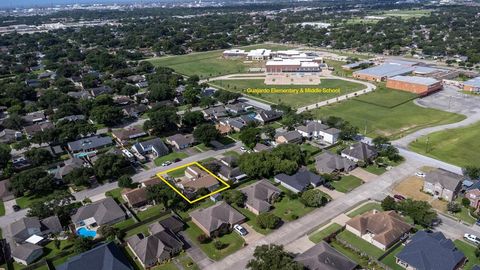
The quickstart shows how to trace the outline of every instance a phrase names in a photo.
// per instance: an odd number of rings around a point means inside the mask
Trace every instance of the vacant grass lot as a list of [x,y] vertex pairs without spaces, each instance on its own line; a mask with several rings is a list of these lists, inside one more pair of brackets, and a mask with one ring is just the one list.
[[340,89],[340,93],[310,93],[288,94],[279,93],[267,94],[247,94],[253,97],[272,103],[278,104],[279,103],[284,103],[293,107],[296,108],[312,104],[346,94],[364,89],[365,87],[361,84],[335,79],[323,79],[319,85],[266,85],[262,79],[246,79],[244,80],[220,80],[211,82],[211,84],[216,85],[230,91],[246,94],[246,90],[249,88],[256,89],[268,89],[272,88],[279,89],[321,88],[327,88]]
[[[223,59],[222,54],[224,50],[217,50],[205,52],[193,53],[185,55],[171,56],[167,56],[146,60],[157,66],[163,66],[172,68],[177,72],[189,76],[194,75],[198,75],[201,79],[218,76],[229,74],[248,72],[248,68],[253,67],[259,67],[263,66],[263,62],[253,61],[246,64],[244,59]],[[259,44],[250,46],[242,47],[240,48],[248,50],[259,48],[263,48],[275,50],[285,49],[290,48],[286,46],[276,45]]]
[[322,241],[323,239],[342,228],[342,226],[336,223],[333,223],[331,224],[325,228],[319,231],[317,231],[309,236],[309,240],[315,243],[318,243]]
[[433,133],[420,138],[409,145],[410,149],[416,152],[453,164],[463,167],[468,166],[476,166],[480,157],[480,140],[478,139],[480,135],[480,122],[466,127],[455,129],[451,129]]
[[313,210],[315,208],[307,207],[297,199],[291,199],[286,196],[284,196],[280,202],[274,203],[274,210],[271,212],[282,219],[282,220],[289,221],[295,220],[305,215]]
[[345,175],[347,176],[342,176],[340,180],[338,181],[332,181],[331,183],[332,185],[335,189],[336,190],[340,192],[345,193],[349,192],[362,184],[362,180],[352,175]]
[[[381,135],[387,136],[391,138],[398,138],[415,131],[427,127],[457,122],[465,119],[465,116],[433,109],[422,108],[416,105],[411,101],[404,102],[407,97],[404,92],[392,90],[379,90],[342,102],[319,108],[311,111],[316,117],[321,118],[328,116],[335,116],[343,118],[359,128],[361,133],[370,137]],[[396,104],[402,104],[392,108],[386,107]]]

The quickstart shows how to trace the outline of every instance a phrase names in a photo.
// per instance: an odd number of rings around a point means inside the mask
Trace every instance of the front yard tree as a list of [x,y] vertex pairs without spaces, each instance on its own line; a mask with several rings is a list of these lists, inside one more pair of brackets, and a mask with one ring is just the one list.
[[128,160],[124,157],[119,155],[111,154],[105,154],[100,156],[96,162],[95,161],[94,168],[95,174],[99,179],[104,180],[117,178],[123,174],[122,171],[130,165]]
[[245,146],[249,148],[249,149],[253,149],[258,141],[259,141],[260,137],[259,138],[261,131],[259,128],[251,127],[245,127],[240,133],[239,138]]
[[394,198],[390,196],[386,196],[382,202],[381,201],[381,206],[384,211],[396,210],[396,203]]
[[263,229],[273,229],[277,228],[281,221],[281,219],[277,216],[271,213],[267,212],[268,213],[262,213],[257,216],[256,221],[259,226]]
[[122,188],[130,188],[134,187],[133,181],[132,178],[127,175],[122,175],[118,180],[118,186]]
[[407,199],[398,204],[397,210],[401,211],[406,215],[411,217],[416,225],[418,224],[424,227],[430,227],[432,223],[437,217],[436,211],[433,211],[431,206],[428,202],[422,201],[418,201]]
[[448,211],[453,213],[457,213],[461,211],[461,206],[456,202],[449,202],[447,205],[447,209]]
[[108,240],[114,240],[115,236],[117,235],[118,229],[115,228],[109,225],[103,225],[98,228],[98,231],[102,237]]
[[202,124],[198,126],[197,127],[193,132],[193,136],[197,141],[206,145],[209,145],[212,140],[217,140],[220,136],[220,134],[218,130],[213,125],[209,124]]
[[144,130],[152,130],[154,134],[159,134],[177,129],[177,123],[179,123],[179,117],[174,107],[162,107],[161,109],[155,110],[149,113],[149,119],[144,124]]
[[84,186],[89,187],[91,183],[90,180],[94,174],[94,172],[93,168],[87,167],[79,167],[81,168],[76,168],[74,169],[69,173],[63,177],[63,179],[66,183],[70,183],[75,185],[78,186]]
[[11,158],[10,150],[11,152],[11,150],[9,146],[5,144],[0,144],[0,167],[4,168],[10,160]]
[[255,248],[254,255],[254,259],[250,260],[247,265],[247,268],[253,270],[302,270],[305,268],[301,264],[295,261],[293,255],[284,251],[283,246],[275,245],[262,245]]
[[205,120],[203,114],[199,111],[188,111],[184,113],[182,119],[182,125],[187,128],[192,128],[192,129],[198,125],[205,122]]
[[328,198],[319,190],[315,189],[311,189],[302,193],[301,198],[302,203],[306,206],[311,207],[320,207],[327,203],[328,202]]
[[226,203],[227,202],[229,204],[234,204],[238,206],[239,207],[243,207],[246,199],[246,195],[238,190],[233,189],[225,192],[222,195]]

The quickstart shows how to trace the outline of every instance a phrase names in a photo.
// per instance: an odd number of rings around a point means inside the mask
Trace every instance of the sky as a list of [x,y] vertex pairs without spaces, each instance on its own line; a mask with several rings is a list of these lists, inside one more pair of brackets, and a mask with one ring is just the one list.
[[144,2],[162,2],[157,0],[0,0],[0,8],[28,7],[39,6],[58,5],[58,4],[62,5],[69,4],[82,4],[103,3],[120,3],[139,2],[137,3]]

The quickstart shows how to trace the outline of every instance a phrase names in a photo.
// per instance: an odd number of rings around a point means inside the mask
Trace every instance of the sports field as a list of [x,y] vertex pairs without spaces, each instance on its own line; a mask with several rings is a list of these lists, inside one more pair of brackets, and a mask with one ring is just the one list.
[[365,88],[365,86],[360,84],[336,79],[322,79],[320,85],[275,85],[273,86],[264,84],[264,80],[258,79],[247,79],[243,80],[219,80],[210,82],[210,84],[215,85],[230,91],[244,93],[245,95],[248,88],[257,89],[263,89],[267,88],[282,89],[319,88],[325,88],[340,89],[340,93],[310,93],[288,94],[275,93],[261,94],[247,94],[253,97],[275,104],[282,103],[289,105],[295,108],[301,107],[349,93],[361,90]]
[[480,160],[480,140],[478,139],[480,136],[480,123],[477,123],[463,128],[453,129],[436,132],[420,138],[417,141],[410,143],[409,148],[416,152],[453,164],[463,167],[470,165],[471,166],[478,166],[478,160]]
[[401,137],[407,134],[423,128],[456,122],[463,120],[465,116],[433,109],[428,109],[417,106],[411,101],[412,94],[405,92],[381,88],[373,92],[342,102],[319,108],[311,111],[314,115],[320,118],[330,116],[335,116],[340,117],[349,121],[360,129],[360,133],[372,137],[379,135],[387,136],[393,139]]
[[[151,62],[154,66],[164,66],[172,68],[177,72],[188,76],[197,75],[202,79],[229,74],[248,72],[248,69],[254,67],[262,67],[264,63],[256,61],[252,61],[246,64],[244,59],[223,59],[222,54],[224,50],[214,50],[216,51],[201,52],[175,56],[167,56],[149,59],[147,61]],[[289,49],[294,49],[290,47],[280,45],[260,44],[258,45],[246,46],[240,48],[247,50],[247,51],[252,49],[263,48],[274,50]]]

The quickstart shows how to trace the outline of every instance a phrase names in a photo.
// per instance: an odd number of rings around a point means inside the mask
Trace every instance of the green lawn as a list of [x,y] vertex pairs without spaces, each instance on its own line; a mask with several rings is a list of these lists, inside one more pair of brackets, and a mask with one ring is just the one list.
[[[248,72],[249,67],[262,67],[263,63],[255,61],[248,63],[244,63],[245,59],[223,59],[222,56],[224,50],[216,50],[214,51],[202,52],[176,56],[167,56],[158,58],[154,58],[147,60],[156,66],[166,66],[172,68],[177,72],[189,76],[194,75],[198,75],[201,79],[229,74]],[[259,48],[263,48],[275,50],[286,49],[288,46],[263,44],[255,45],[242,47],[242,49],[249,50]]]
[[416,18],[430,15],[432,11],[431,9],[410,9],[408,10],[394,10],[384,11],[381,15],[381,16],[394,17],[400,17],[405,19],[412,18]]
[[360,215],[364,213],[375,209],[381,211],[382,209],[380,204],[375,202],[371,202],[365,204],[351,212],[347,214],[350,217],[354,217]]
[[[370,93],[345,101],[316,109],[311,111],[314,117],[321,118],[329,116],[335,116],[343,118],[359,128],[360,133],[372,137],[380,135],[387,136],[391,138],[398,138],[414,131],[428,127],[456,122],[463,120],[465,116],[433,109],[422,108],[414,104],[413,101],[402,102],[407,99],[405,92],[385,89]],[[392,104],[402,104],[391,108]]]
[[144,220],[156,215],[160,214],[162,212],[166,210],[162,204],[156,204],[158,205],[151,206],[147,209],[144,211],[142,211],[137,213],[137,217],[141,220]]
[[388,266],[393,270],[403,270],[406,269],[402,267],[397,264],[395,256],[399,253],[404,249],[404,247],[403,245],[399,245],[395,250],[391,251],[391,253],[381,260],[381,262]]
[[380,175],[386,172],[386,167],[380,166],[375,165],[377,164],[372,164],[368,166],[364,168],[362,168],[366,171],[376,175]]
[[461,200],[463,199],[460,197],[456,199],[456,201],[461,207],[461,211],[456,213],[446,213],[460,219],[465,222],[472,225],[477,221],[477,219],[471,216],[468,208],[463,206]]
[[200,244],[197,239],[198,236],[205,233],[201,229],[196,226],[193,222],[187,222],[188,227],[185,231],[191,240],[195,242],[203,251],[210,258],[214,260],[219,260],[233,253],[238,250],[243,246],[244,242],[243,238],[236,233],[232,232],[219,238],[215,239],[220,241],[228,246],[218,251],[214,246],[214,240],[206,244]]
[[116,223],[112,226],[114,227],[120,230],[121,230],[130,226],[134,224],[135,222],[136,221],[132,218],[130,218],[121,222]]
[[480,140],[477,139],[480,135],[480,122],[466,127],[455,129],[449,129],[438,132],[432,133],[426,136],[420,138],[410,144],[409,148],[418,153],[425,155],[453,164],[463,167],[468,166],[476,166],[480,157]]
[[264,229],[257,225],[256,218],[257,216],[253,213],[251,212],[247,209],[239,207],[234,206],[235,208],[236,209],[245,216],[247,217],[247,224],[251,226],[255,231],[264,235],[268,234],[269,233],[273,231],[270,229]]
[[179,255],[178,259],[183,267],[188,270],[188,269],[195,270],[200,270],[200,269],[196,264],[186,253],[181,253],[183,254]]
[[480,260],[475,254],[476,247],[473,246],[461,240],[454,240],[454,243],[458,250],[462,251],[467,258],[468,258],[468,262],[466,264],[463,269],[467,270],[471,270],[475,265],[480,265]]
[[196,148],[201,152],[203,152],[211,150],[211,147],[206,146],[204,143],[202,143],[195,146],[195,148]]
[[345,175],[347,176],[342,176],[340,180],[338,181],[332,181],[331,183],[332,185],[335,189],[336,190],[340,192],[345,193],[349,192],[362,184],[362,180],[352,175]]
[[240,157],[240,154],[236,151],[231,150],[233,151],[228,151],[223,154],[225,156],[229,156],[236,157],[236,158]]
[[314,208],[304,206],[298,199],[292,200],[285,195],[280,202],[274,203],[274,208],[271,212],[283,220],[287,221],[291,221],[303,216],[312,211]]
[[185,171],[187,167],[182,167],[184,168],[180,168],[170,172],[168,172],[168,175],[174,178],[184,177],[183,176],[185,175]]
[[319,148],[310,144],[306,143],[305,143],[301,145],[301,149],[305,152],[306,152],[308,157],[312,157],[321,152],[322,150]]
[[162,164],[163,163],[167,161],[173,162],[174,160],[178,158],[181,159],[188,157],[188,156],[186,153],[182,152],[173,152],[169,154],[155,159],[154,162],[156,166],[161,166]]
[[106,192],[105,194],[107,197],[111,197],[115,199],[121,203],[123,203],[125,202],[122,197],[121,194],[123,188],[117,188]]
[[178,269],[172,261],[168,261],[170,262],[166,262],[160,265],[154,266],[156,267],[151,268],[151,270],[178,270]]
[[352,233],[346,230],[345,230],[340,233],[337,236],[338,239],[341,239],[345,241],[360,250],[364,252],[370,256],[374,258],[378,258],[385,253],[384,252],[384,251],[378,248],[359,237]]
[[341,244],[336,241],[333,241],[333,242],[329,244],[336,250],[350,259],[358,264],[364,268],[362,269],[368,269],[368,260],[365,260],[367,259],[361,257],[359,254],[352,250],[345,247]]
[[41,197],[31,196],[23,196],[21,197],[17,197],[16,200],[16,204],[22,208],[22,209],[27,208],[31,207],[29,206],[36,203],[42,199]]
[[336,223],[333,223],[331,224],[325,228],[319,231],[314,232],[314,233],[309,236],[309,240],[315,243],[319,243],[320,242],[325,238],[335,232],[342,228],[342,226]]
[[0,216],[4,216],[5,214],[5,206],[3,202],[4,201],[0,201]]
[[248,93],[248,95],[273,103],[284,103],[293,107],[296,108],[308,105],[335,97],[364,89],[366,87],[357,83],[345,81],[337,79],[323,79],[319,85],[266,85],[262,79],[247,79],[243,80],[222,80],[214,81],[211,83],[230,91],[247,94],[247,88],[258,89],[268,89],[272,88],[279,89],[289,89],[312,88],[325,88],[340,89],[340,93],[303,93],[295,94],[273,93],[258,94]]

